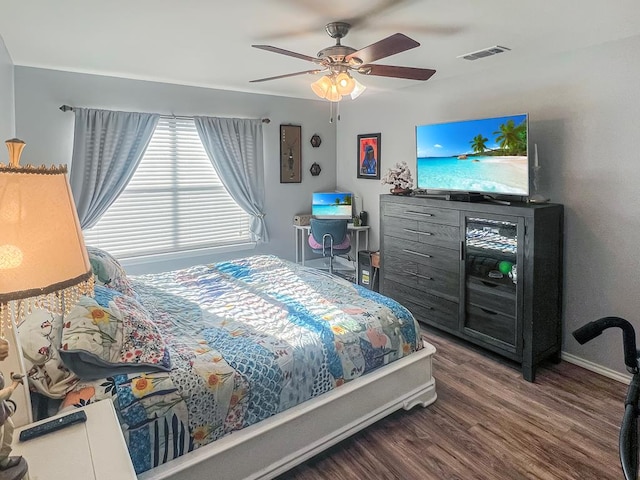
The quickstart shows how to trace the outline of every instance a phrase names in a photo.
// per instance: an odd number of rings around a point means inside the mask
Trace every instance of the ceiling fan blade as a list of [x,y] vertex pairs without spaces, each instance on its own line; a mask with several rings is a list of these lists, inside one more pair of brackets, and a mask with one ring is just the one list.
[[309,61],[316,63],[321,63],[321,60],[317,58],[283,49],[277,47],[266,45],[252,45],[252,47],[268,51],[285,55]]
[[346,62],[354,58],[359,58],[364,65],[380,59],[408,50],[420,46],[418,42],[401,33],[397,33],[359,50],[345,57]]
[[303,27],[287,30],[289,31],[284,31],[280,29],[277,31],[272,33],[261,35],[259,38],[260,41],[276,41],[290,38],[294,38],[310,36],[318,33],[318,29],[316,25],[309,27]]
[[427,24],[421,23],[420,25],[407,23],[403,24],[399,23],[395,24],[390,24],[386,23],[384,26],[390,30],[400,31],[422,35],[445,36],[451,36],[465,31],[469,28],[461,24],[457,25],[449,25]]
[[411,67],[394,66],[386,65],[363,65],[358,71],[366,75],[380,76],[400,78],[415,80],[428,80],[436,71],[432,69],[427,69]]
[[[340,2],[340,5],[335,5],[330,8],[332,14],[327,17],[327,4],[316,0],[277,0],[278,3],[288,3],[290,8],[301,9],[308,10],[304,14],[304,18],[313,17],[319,20],[315,24],[326,23],[333,21],[342,21],[348,23],[353,27],[359,27],[364,26],[374,18],[406,6],[419,2],[419,0],[379,0],[372,5],[368,1],[366,9],[351,5],[347,2]],[[359,13],[353,15],[348,13],[355,10]],[[310,32],[317,32],[317,28]]]
[[263,78],[255,80],[251,80],[250,83],[262,82],[272,80],[300,75],[307,74],[314,74],[319,73],[324,70],[318,69],[314,69],[316,70],[310,70],[293,73],[280,75],[271,77]]
[[355,16],[347,17],[344,21],[348,23],[353,27],[360,27],[367,24],[369,22],[375,17],[379,17],[383,14],[399,8],[404,7],[416,2],[418,0],[382,0],[372,6],[368,5],[366,10]]

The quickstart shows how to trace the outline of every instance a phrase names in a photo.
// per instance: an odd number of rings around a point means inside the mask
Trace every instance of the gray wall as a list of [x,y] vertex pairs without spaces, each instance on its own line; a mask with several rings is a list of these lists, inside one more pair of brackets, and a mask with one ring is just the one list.
[[564,351],[587,360],[620,372],[624,371],[620,330],[606,332],[586,346],[580,346],[569,333],[576,328],[601,316],[616,315],[627,318],[640,328],[640,258],[638,246],[640,235],[640,145],[640,89],[637,82],[640,77],[640,36],[536,61],[521,62],[519,68],[473,74],[473,78],[436,79],[392,94],[359,99],[342,107],[342,120],[338,128],[337,159],[338,187],[357,191],[365,197],[365,208],[371,212],[373,246],[379,245],[379,211],[375,207],[380,193],[388,193],[389,187],[372,180],[357,179],[355,165],[356,134],[382,132],[381,172],[397,161],[406,160],[415,174],[415,150],[414,127],[420,124],[524,112],[530,113],[530,138],[537,143],[542,170],[541,189],[555,202],[565,204],[565,244]]
[[[608,331],[587,346],[578,346],[569,333],[579,326],[603,315],[618,315],[630,319],[639,329],[640,302],[638,272],[640,266],[636,236],[640,234],[640,199],[635,192],[640,181],[637,139],[640,126],[640,95],[636,80],[640,77],[640,36],[534,62],[522,60],[520,68],[474,74],[473,78],[434,79],[398,92],[375,96],[366,94],[354,102],[343,102],[336,140],[335,125],[328,124],[328,105],[324,103],[25,68],[15,66],[16,131],[29,144],[24,155],[32,163],[70,163],[73,115],[58,111],[61,104],[167,113],[272,118],[272,123],[265,127],[267,210],[272,242],[259,250],[293,259],[292,215],[310,208],[310,192],[334,188],[351,190],[364,199],[364,207],[370,214],[372,248],[379,245],[378,196],[389,191],[377,181],[356,179],[356,136],[360,133],[382,133],[381,171],[397,161],[415,162],[414,127],[419,124],[524,112],[530,113],[530,136],[538,146],[542,169],[541,190],[555,202],[565,204],[565,286],[564,351],[616,371],[624,372],[619,332]],[[303,125],[303,184],[278,184],[278,124],[291,123]],[[311,149],[307,138],[318,132],[324,141],[319,149]],[[311,177],[307,170],[314,160],[324,168],[320,177]],[[0,72],[0,93],[12,90],[5,86]]]
[[[336,174],[335,154],[336,148],[335,124],[328,123],[329,111],[325,102],[259,95],[65,72],[15,66],[16,131],[27,144],[23,156],[23,163],[44,164],[71,164],[74,114],[59,111],[61,104],[117,110],[154,112],[179,115],[201,115],[249,118],[270,118],[272,123],[264,124],[266,213],[270,242],[246,253],[270,253],[289,259],[295,259],[292,219],[296,213],[311,211],[311,191],[334,189]],[[279,184],[279,124],[302,125],[302,184]],[[166,263],[126,268],[131,274],[172,269],[237,256],[238,252],[231,254],[194,258]],[[308,141],[315,132],[321,136],[323,142],[319,148],[312,148]],[[313,162],[318,162],[322,168],[321,176],[312,177],[308,170]]]
[[[0,35],[0,140],[3,141],[15,137],[15,113],[14,90],[14,66],[10,56],[6,48],[2,38]],[[0,163],[7,163],[6,159],[8,155],[2,154],[0,157]]]

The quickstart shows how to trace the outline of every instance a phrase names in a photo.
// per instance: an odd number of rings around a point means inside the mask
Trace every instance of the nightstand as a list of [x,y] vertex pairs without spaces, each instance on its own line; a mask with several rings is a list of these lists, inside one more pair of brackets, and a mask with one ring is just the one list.
[[82,408],[88,417],[86,422],[72,425],[62,429],[25,442],[18,441],[20,430],[60,416],[59,415],[15,430],[12,455],[22,455],[28,462],[30,480],[59,480],[73,478],[88,480],[135,480],[136,476],[129,455],[112,402],[103,400]]

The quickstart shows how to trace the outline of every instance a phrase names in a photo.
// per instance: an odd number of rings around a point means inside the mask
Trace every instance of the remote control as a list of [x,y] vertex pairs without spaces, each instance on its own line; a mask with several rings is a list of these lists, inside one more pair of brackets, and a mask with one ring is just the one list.
[[85,411],[78,411],[50,421],[22,430],[19,437],[20,441],[26,441],[61,429],[76,423],[85,422],[87,418]]

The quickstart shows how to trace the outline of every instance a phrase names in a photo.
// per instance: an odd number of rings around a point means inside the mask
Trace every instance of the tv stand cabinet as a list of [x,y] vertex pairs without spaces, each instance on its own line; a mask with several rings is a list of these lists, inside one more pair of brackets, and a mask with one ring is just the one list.
[[517,203],[502,205],[487,201],[473,203],[427,198],[382,195],[380,199],[381,215],[381,292],[405,305],[419,321],[447,332],[520,363],[524,378],[534,382],[536,368],[545,359],[559,360],[562,337],[563,206],[558,204],[535,204]]

